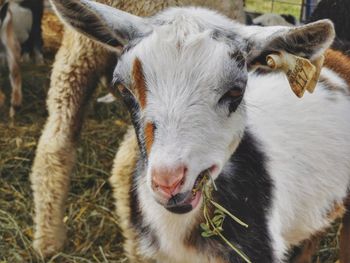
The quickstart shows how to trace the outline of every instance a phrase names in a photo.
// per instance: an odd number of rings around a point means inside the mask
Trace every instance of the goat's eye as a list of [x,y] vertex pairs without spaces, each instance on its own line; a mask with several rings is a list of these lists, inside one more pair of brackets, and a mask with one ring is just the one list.
[[125,86],[121,84],[118,84],[117,87],[121,95],[124,95],[125,94],[127,90]]
[[240,88],[233,88],[228,91],[219,99],[218,104],[224,106],[224,107],[228,107],[229,113],[236,111],[237,108],[241,102],[243,97],[244,91],[244,89]]

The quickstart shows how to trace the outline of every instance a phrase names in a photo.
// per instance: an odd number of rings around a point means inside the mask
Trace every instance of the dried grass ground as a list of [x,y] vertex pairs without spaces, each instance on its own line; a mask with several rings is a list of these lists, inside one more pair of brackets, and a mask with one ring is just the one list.
[[[113,213],[113,201],[108,179],[113,159],[128,122],[128,116],[123,104],[119,101],[112,105],[103,105],[96,103],[93,98],[89,107],[78,150],[78,161],[72,176],[71,189],[68,198],[65,222],[68,228],[68,242],[63,253],[59,254],[45,262],[115,262],[127,262],[121,250],[121,237],[117,219]],[[22,70],[23,79],[24,101],[22,108],[18,112],[13,126],[9,125],[8,114],[8,98],[6,105],[0,109],[0,263],[11,263],[44,262],[33,250],[31,244],[33,233],[33,204],[29,176],[38,139],[46,117],[45,97],[48,90],[52,59],[50,54],[45,66],[23,65]],[[315,258],[315,262],[330,263],[335,262],[338,245],[337,237],[338,225],[335,225],[331,231],[326,235]],[[1,69],[0,74],[0,85],[9,99],[10,89],[7,70]],[[106,90],[99,88],[94,97],[105,94]]]
[[[120,140],[126,129],[127,114],[122,104],[118,103],[114,105],[103,105],[95,103],[93,99],[87,114],[87,119],[84,126],[78,150],[78,161],[73,174],[71,184],[72,188],[68,198],[67,214],[65,221],[68,228],[68,243],[65,250],[65,254],[56,255],[50,262],[125,262],[121,248],[121,237],[117,222],[113,213],[114,207],[110,188],[108,182],[109,172]],[[46,118],[45,98],[49,85],[49,79],[51,68],[51,59],[47,65],[41,66],[26,65],[22,66],[23,78],[24,102],[22,107],[17,113],[15,122],[13,126],[9,124],[8,115],[8,104],[0,109],[0,262],[16,263],[29,262],[44,262],[32,249],[31,244],[33,233],[33,204],[29,178],[30,171],[38,139]],[[7,78],[8,70],[0,70],[0,84],[8,99],[10,95],[10,86]]]

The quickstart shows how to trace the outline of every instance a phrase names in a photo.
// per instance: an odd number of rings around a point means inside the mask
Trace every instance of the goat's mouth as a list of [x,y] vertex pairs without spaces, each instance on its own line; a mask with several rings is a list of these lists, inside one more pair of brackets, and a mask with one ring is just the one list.
[[191,211],[199,205],[201,199],[202,193],[202,189],[206,176],[209,171],[210,168],[201,172],[198,176],[195,182],[191,191],[188,191],[183,193],[179,193],[174,196],[171,197],[165,206],[166,209],[171,212],[179,214],[183,214],[187,213]]

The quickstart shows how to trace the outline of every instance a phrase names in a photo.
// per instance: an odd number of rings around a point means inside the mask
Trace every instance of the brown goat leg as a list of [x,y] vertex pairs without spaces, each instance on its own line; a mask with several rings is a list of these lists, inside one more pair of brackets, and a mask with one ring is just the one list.
[[[9,60],[10,80],[12,88],[11,101],[10,113],[10,117],[12,118],[14,117],[16,108],[20,106],[22,102],[22,80],[20,70],[19,59],[20,61],[19,53],[15,55],[18,58],[11,60]],[[20,50],[20,46],[18,44],[18,49],[16,50]]]
[[63,222],[66,199],[70,181],[70,176],[76,157],[76,144],[79,136],[84,115],[85,107],[102,73],[106,71],[107,65],[113,56],[109,52],[78,34],[67,30],[64,37],[62,46],[56,56],[51,78],[51,84],[47,101],[49,116],[38,144],[36,155],[32,169],[31,180],[34,198],[35,211],[34,224],[35,222],[34,249],[45,257],[60,251],[63,247],[66,236],[65,226]]
[[344,215],[342,220],[342,224],[340,232],[340,247],[339,262],[342,263],[350,263],[350,195],[345,202],[345,206],[347,210]]
[[12,90],[11,100],[10,117],[13,118],[15,114],[15,107],[21,106],[22,100],[22,82],[20,70],[20,61],[21,49],[20,44],[15,36],[12,20],[12,14],[13,13],[9,12],[4,24],[5,31],[3,36],[3,40],[6,51],[6,55],[8,63],[9,69],[9,76],[11,84]]

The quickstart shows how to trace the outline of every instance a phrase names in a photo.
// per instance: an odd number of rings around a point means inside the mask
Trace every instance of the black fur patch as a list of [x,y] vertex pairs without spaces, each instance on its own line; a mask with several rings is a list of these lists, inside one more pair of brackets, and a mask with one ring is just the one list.
[[350,11],[350,0],[323,0],[320,1],[308,22],[316,21],[327,18],[331,20],[334,24],[337,37],[342,40],[350,41],[350,15],[349,17]]
[[9,3],[7,2],[1,7],[0,14],[0,21],[3,22],[7,14],[8,8]]
[[237,63],[237,67],[241,69],[244,69],[246,63],[245,59],[245,55],[239,50],[237,50],[237,51],[229,53],[230,58],[236,61]]
[[[223,206],[236,216],[249,225],[247,229],[239,225],[228,218],[225,219],[224,226],[224,236],[231,242],[247,254],[251,261],[257,263],[261,263],[274,262],[273,257],[273,252],[267,224],[267,215],[270,210],[273,186],[273,182],[268,174],[265,166],[267,160],[260,148],[259,144],[247,130],[238,148],[229,161],[229,165],[233,168],[229,171],[221,174],[216,181],[218,191],[213,193],[214,200]],[[198,225],[191,233],[190,229],[188,239],[184,241],[186,245],[195,249],[201,254],[206,253],[210,256],[222,258],[225,262],[236,263],[243,261],[234,251],[218,238],[214,237],[204,239],[201,235],[201,230]],[[155,241],[156,233],[149,232],[150,227],[145,226],[139,206],[140,202],[137,195],[136,182],[140,175],[136,174],[134,180],[131,205],[132,215],[132,223],[136,230],[145,238],[146,238],[159,248],[157,238]],[[139,165],[139,173],[144,168]],[[154,214],[155,220],[158,215]]]
[[124,85],[116,83],[113,85],[121,85],[121,88],[119,88],[120,93],[127,108],[130,114],[132,123],[135,129],[139,146],[141,153],[142,158],[146,161],[147,159],[146,147],[144,141],[144,133],[142,128],[143,126],[141,122],[140,121],[140,116],[141,108],[137,100],[128,88],[124,87]]
[[141,211],[140,204],[137,194],[137,182],[140,172],[145,170],[144,166],[143,157],[137,161],[137,166],[133,175],[132,189],[130,189],[131,193],[130,196],[131,218],[131,224],[135,229],[139,236],[138,236],[140,241],[141,237],[147,237],[148,243],[150,249],[155,249],[155,250],[159,249],[159,245],[158,240],[155,233],[151,230],[149,226],[144,223],[143,218]]
[[32,27],[30,31],[29,37],[25,42],[21,44],[22,49],[22,53],[33,53],[35,48],[38,52],[42,52],[43,41],[42,36],[42,32],[41,23],[43,15],[44,7],[44,5],[43,0],[24,0],[19,4],[23,7],[28,9],[32,12],[33,18],[33,22]]
[[297,20],[296,19],[293,15],[287,14],[281,14],[281,17],[285,18],[284,19],[284,20],[293,25],[296,25],[297,24]]
[[334,49],[340,51],[344,54],[350,57],[350,41],[345,41],[338,38],[336,38],[333,43],[332,45],[332,49]]

